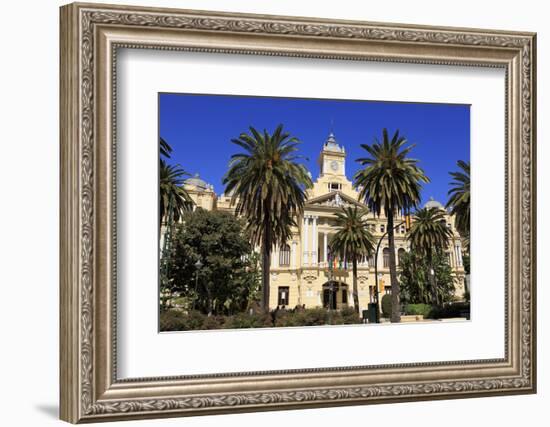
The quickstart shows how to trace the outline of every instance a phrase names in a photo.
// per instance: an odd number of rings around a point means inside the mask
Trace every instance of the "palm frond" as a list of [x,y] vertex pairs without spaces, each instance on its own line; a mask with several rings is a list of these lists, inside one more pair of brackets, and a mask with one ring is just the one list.
[[160,136],[159,147],[159,151],[160,155],[165,157],[166,158],[170,158],[170,155],[173,150],[171,146],[161,137]]
[[296,154],[300,141],[284,130],[280,124],[271,135],[266,129],[262,133],[253,127],[249,127],[249,133],[241,133],[238,138],[232,139],[231,142],[245,151],[232,155],[229,164],[229,168],[223,180],[226,194],[231,194],[237,215],[241,215],[246,219],[247,227],[254,244],[261,244],[269,227],[270,245],[286,243],[290,235],[290,230],[294,224],[294,218],[303,211],[305,200],[305,189],[313,186],[305,166],[296,162],[301,157]]
[[181,218],[184,212],[192,209],[193,201],[187,192],[184,187],[185,179],[189,174],[179,165],[170,165],[160,158],[160,175],[159,190],[160,194],[159,207],[159,219],[160,223],[165,222],[178,222]]
[[470,163],[460,160],[457,163],[460,170],[455,172],[450,172],[452,179],[450,185],[451,187],[448,192],[449,198],[446,205],[455,219],[455,225],[467,245],[469,245],[470,227]]
[[411,250],[420,255],[430,254],[447,249],[452,236],[451,230],[447,226],[444,209],[434,207],[419,209],[414,215],[412,225],[407,237],[411,246]]
[[420,193],[423,183],[430,182],[418,164],[418,160],[408,157],[414,145],[406,146],[407,140],[396,131],[390,140],[388,130],[383,128],[382,142],[377,140],[371,145],[364,144],[360,146],[371,156],[356,159],[364,167],[354,174],[354,185],[359,191],[359,198],[365,201],[370,210],[380,216],[382,209],[386,212],[408,211],[416,208],[420,200]]
[[338,230],[332,237],[330,241],[331,252],[351,261],[359,259],[363,257],[372,255],[374,252],[374,239],[368,228],[366,219],[367,211],[358,209],[357,207],[342,207],[341,211],[336,213],[336,226]]

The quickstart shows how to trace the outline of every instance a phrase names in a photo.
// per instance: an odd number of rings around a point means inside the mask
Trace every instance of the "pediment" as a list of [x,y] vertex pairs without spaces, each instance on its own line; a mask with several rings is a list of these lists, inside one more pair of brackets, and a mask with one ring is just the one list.
[[321,207],[338,209],[344,207],[356,206],[359,208],[364,208],[368,207],[364,204],[345,194],[340,191],[334,191],[323,195],[307,201],[305,206],[312,207]]

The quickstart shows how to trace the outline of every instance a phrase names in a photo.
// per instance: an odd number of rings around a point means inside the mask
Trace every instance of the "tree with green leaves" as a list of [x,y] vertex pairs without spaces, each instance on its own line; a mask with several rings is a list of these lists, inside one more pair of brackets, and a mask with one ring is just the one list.
[[229,169],[224,178],[225,193],[231,195],[231,203],[236,206],[234,214],[245,217],[247,231],[253,244],[261,247],[262,263],[262,306],[265,311],[269,311],[270,269],[271,251],[276,244],[285,244],[291,236],[291,227],[296,225],[295,219],[303,213],[305,198],[305,189],[312,186],[312,181],[304,165],[297,162],[302,157],[297,154],[299,140],[283,130],[283,126],[279,125],[271,135],[265,129],[262,134],[253,127],[249,127],[249,133],[242,133],[231,142],[245,151],[232,156],[229,165]]
[[452,232],[447,226],[444,209],[436,207],[423,208],[418,210],[413,217],[412,225],[407,237],[411,247],[411,251],[417,255],[425,257],[429,270],[428,279],[429,281],[434,303],[439,304],[439,295],[435,278],[434,263],[434,256],[445,251],[449,247],[449,242],[452,238]]
[[169,259],[171,240],[171,234],[174,222],[179,221],[184,212],[192,210],[193,202],[191,198],[184,187],[185,177],[190,175],[182,169],[180,165],[169,165],[165,159],[169,159],[172,152],[172,147],[161,137],[159,143],[159,229],[162,233],[162,227],[164,223],[163,241],[161,253],[160,266],[160,280],[162,292],[161,293],[161,308],[166,308],[166,303],[170,296],[166,291],[169,287],[169,272],[170,264]]
[[353,282],[353,298],[355,311],[359,314],[359,301],[357,281],[357,269],[358,259],[374,254],[374,239],[367,226],[366,211],[355,207],[342,207],[340,211],[336,213],[336,226],[338,230],[332,237],[330,243],[331,253],[338,254],[341,258],[352,262]]
[[[169,293],[178,295],[185,300],[188,309],[196,309],[205,314],[228,315],[244,312],[257,297],[260,283],[259,263],[245,232],[243,221],[226,212],[218,211],[207,211],[199,208],[192,212],[184,213],[184,220],[175,226],[172,245]],[[200,261],[199,268],[196,261]]]
[[[425,256],[421,256],[412,252],[407,252],[400,257],[399,274],[401,293],[403,302],[411,304],[435,304],[434,300],[434,296],[430,282],[430,272],[431,268]],[[441,303],[450,302],[454,296],[455,288],[455,282],[447,255],[442,252],[434,252],[432,262],[434,273],[433,277],[436,284],[437,300]]]
[[407,145],[407,140],[396,131],[391,139],[388,135],[387,129],[383,128],[382,142],[376,139],[372,145],[361,144],[362,148],[368,153],[368,157],[356,159],[363,167],[354,176],[354,185],[359,191],[359,199],[364,200],[369,209],[379,217],[383,211],[387,219],[390,276],[392,293],[392,309],[391,322],[400,322],[400,309],[399,286],[397,275],[394,234],[395,220],[397,215],[407,213],[412,209],[416,208],[420,200],[420,193],[423,183],[430,182],[418,164],[418,160],[408,157],[415,145]]
[[448,192],[449,198],[445,208],[450,208],[450,212],[455,218],[455,226],[464,240],[467,247],[469,247],[470,227],[470,163],[460,160],[457,163],[460,171],[450,172],[452,179],[451,188]]

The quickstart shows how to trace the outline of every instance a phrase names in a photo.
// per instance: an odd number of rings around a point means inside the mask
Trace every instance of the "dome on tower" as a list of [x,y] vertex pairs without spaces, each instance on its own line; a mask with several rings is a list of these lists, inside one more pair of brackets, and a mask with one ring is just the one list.
[[327,139],[324,144],[323,149],[327,151],[341,152],[345,152],[345,151],[344,147],[339,145],[337,141],[333,132],[331,131],[327,138]]
[[431,197],[429,201],[424,205],[424,208],[436,208],[440,209],[445,210],[444,206],[439,202],[433,199],[435,198]]
[[195,187],[199,190],[204,190],[212,188],[209,184],[200,178],[198,173],[196,173],[193,177],[186,180],[185,181],[185,185],[187,185]]

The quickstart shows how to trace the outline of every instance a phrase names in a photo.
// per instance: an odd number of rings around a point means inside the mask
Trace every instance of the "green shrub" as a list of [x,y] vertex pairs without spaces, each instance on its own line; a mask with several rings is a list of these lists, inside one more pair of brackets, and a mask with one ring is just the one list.
[[[312,326],[329,324],[329,314],[327,310],[321,307],[316,307],[318,308],[291,310],[280,310],[272,312],[274,319],[274,326],[278,327],[293,326]],[[333,315],[334,317],[339,315]]]
[[204,325],[207,316],[197,311],[193,311],[188,313],[178,310],[173,309],[160,313],[160,331],[177,331],[198,330],[205,329],[203,325]]
[[259,313],[250,314],[246,313],[241,313],[227,318],[223,328],[230,329],[255,328],[272,326],[271,318],[270,315]]
[[185,330],[185,322],[184,318],[185,314],[178,310],[169,310],[161,312],[160,317],[160,331],[178,331]]
[[326,324],[331,325],[342,325],[344,324],[344,320],[342,315],[340,311],[337,311],[333,310],[329,312],[327,312]]
[[324,308],[319,307],[315,308],[302,310],[279,310],[272,313],[274,317],[274,327],[304,326],[335,325],[352,324],[357,324],[362,323],[361,318],[357,315],[352,307],[346,307],[339,311],[333,310],[329,311]]
[[302,326],[304,321],[304,317],[302,312],[297,312],[284,310],[280,310],[274,313],[274,322],[273,326],[278,327],[298,326]]
[[426,318],[428,317],[432,309],[432,305],[428,304],[406,304],[405,307],[404,311],[406,315],[422,315]]
[[198,311],[191,311],[184,316],[185,326],[185,330],[199,330],[204,329],[203,325],[207,317],[207,316],[203,314]]
[[307,309],[303,311],[304,317],[304,322],[303,326],[310,326],[323,325],[327,324],[328,312],[327,310],[321,307],[317,307],[315,308]]
[[202,327],[203,329],[207,330],[220,329],[224,328],[226,317],[222,316],[207,316],[204,320]]
[[381,303],[383,316],[387,318],[391,317],[392,304],[391,301],[391,294],[385,294],[382,298]]
[[341,315],[343,320],[343,324],[358,324],[362,323],[362,320],[360,316],[356,313],[355,308],[351,307],[344,307],[340,312]]

